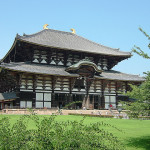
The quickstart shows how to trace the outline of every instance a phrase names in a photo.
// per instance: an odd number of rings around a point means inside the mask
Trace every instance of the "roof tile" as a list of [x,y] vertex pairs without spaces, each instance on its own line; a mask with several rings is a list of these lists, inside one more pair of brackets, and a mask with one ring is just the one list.
[[92,41],[86,39],[82,37],[72,33],[68,32],[59,31],[50,29],[46,29],[31,35],[27,35],[21,36],[17,35],[17,39],[19,39],[28,42],[44,46],[55,47],[55,48],[66,49],[77,51],[94,53],[101,54],[116,56],[120,56],[129,57],[131,56],[131,53],[127,52],[119,51],[119,49],[115,49],[98,44]]

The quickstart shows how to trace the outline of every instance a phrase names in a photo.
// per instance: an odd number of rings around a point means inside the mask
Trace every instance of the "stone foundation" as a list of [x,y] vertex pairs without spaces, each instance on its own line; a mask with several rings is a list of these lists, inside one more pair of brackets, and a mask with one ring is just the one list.
[[[59,114],[57,115],[62,114],[62,115],[75,114],[86,114],[101,115],[113,115],[118,114],[118,111],[116,110],[111,111],[109,110],[85,110],[81,109],[77,110],[62,110],[58,111],[57,109],[33,109],[33,111],[35,114],[42,115],[48,115],[57,114],[55,115]],[[14,115],[12,114],[16,115],[20,114],[22,115],[27,114],[31,114],[28,109],[3,109],[1,113],[2,114],[10,114]]]

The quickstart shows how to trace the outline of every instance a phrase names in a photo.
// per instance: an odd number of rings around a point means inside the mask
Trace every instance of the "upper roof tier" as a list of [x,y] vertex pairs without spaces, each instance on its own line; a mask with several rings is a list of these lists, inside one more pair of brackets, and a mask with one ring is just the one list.
[[73,33],[61,31],[49,29],[45,29],[37,33],[29,35],[24,34],[23,36],[17,35],[16,38],[17,40],[21,40],[27,42],[43,46],[56,48],[70,50],[78,51],[83,52],[94,53],[98,54],[116,56],[131,57],[131,53],[127,52],[119,51],[119,49],[115,49],[105,46],[98,44],[92,41],[86,39]]

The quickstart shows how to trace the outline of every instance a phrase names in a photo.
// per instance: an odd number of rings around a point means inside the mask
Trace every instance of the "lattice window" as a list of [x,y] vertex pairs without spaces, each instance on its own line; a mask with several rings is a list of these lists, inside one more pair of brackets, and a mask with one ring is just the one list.
[[110,107],[111,104],[113,108],[116,108],[116,96],[105,96],[105,108],[107,109],[111,108]]
[[47,108],[51,108],[51,93],[36,93],[36,108],[41,108],[46,107]]

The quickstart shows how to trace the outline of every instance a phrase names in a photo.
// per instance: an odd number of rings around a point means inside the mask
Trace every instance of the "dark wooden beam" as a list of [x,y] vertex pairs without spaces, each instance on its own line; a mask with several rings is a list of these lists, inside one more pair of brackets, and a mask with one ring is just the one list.
[[105,100],[104,93],[105,87],[104,80],[101,80],[101,86],[102,86],[101,90],[102,88],[101,93],[102,94],[101,98],[102,102],[101,100],[101,107],[104,108],[105,108]]

